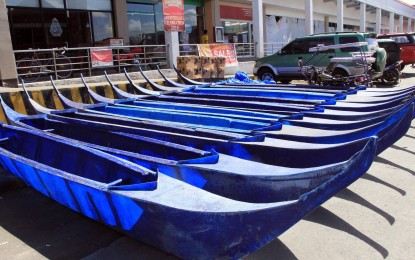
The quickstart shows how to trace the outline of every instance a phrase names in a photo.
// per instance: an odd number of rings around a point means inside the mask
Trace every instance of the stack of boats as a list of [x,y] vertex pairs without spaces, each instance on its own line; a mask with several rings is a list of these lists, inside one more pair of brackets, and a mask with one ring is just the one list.
[[94,104],[84,104],[68,99],[54,86],[65,110],[49,109],[37,103],[25,89],[27,97],[37,115],[18,114],[1,100],[9,124],[0,126],[0,160],[4,168],[23,179],[27,184],[62,204],[91,218],[153,246],[182,258],[238,258],[256,250],[277,237],[317,207],[358,179],[368,170],[375,156],[386,149],[406,133],[414,116],[414,87],[379,89],[285,85],[234,85],[196,82],[179,75],[185,84],[180,84],[165,77],[160,71],[166,84],[159,85],[147,79],[152,89],[147,89],[135,84],[125,71],[131,92],[123,91],[107,77],[110,86],[118,99],[104,97],[95,92],[82,80]]

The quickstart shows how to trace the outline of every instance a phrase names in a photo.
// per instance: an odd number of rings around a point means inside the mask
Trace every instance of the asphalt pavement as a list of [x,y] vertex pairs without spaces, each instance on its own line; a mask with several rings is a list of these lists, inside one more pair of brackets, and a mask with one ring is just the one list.
[[[414,259],[415,249],[415,120],[407,134],[377,157],[369,170],[364,176],[318,208],[279,237],[257,251],[245,257],[247,259]],[[5,259],[155,259],[177,259],[171,255],[139,242],[68,209],[28,187],[3,171],[0,180],[0,258]],[[400,86],[415,86],[415,68],[406,66]]]

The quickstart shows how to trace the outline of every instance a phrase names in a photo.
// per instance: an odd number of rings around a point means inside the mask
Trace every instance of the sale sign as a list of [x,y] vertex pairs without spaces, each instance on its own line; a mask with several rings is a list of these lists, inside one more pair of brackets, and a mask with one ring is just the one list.
[[225,57],[226,59],[225,65],[228,66],[237,66],[238,62],[236,56],[236,52],[233,44],[199,44],[198,47],[199,56],[214,57]]
[[167,31],[185,31],[185,26],[184,5],[184,0],[163,0],[164,25],[164,30]]
[[113,59],[112,50],[110,49],[99,49],[93,50],[92,48],[91,53],[91,61],[92,67],[112,66],[113,64]]

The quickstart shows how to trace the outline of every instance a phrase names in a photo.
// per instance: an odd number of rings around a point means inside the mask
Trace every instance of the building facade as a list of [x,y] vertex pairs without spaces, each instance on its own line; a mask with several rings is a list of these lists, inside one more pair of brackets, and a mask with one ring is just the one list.
[[[205,28],[209,31],[209,42],[216,42],[215,27],[223,27],[223,42],[236,43],[255,43],[257,56],[263,56],[264,43],[277,42],[287,42],[301,36],[316,33],[339,31],[370,31],[380,33],[414,31],[415,8],[396,0],[270,0],[260,0],[256,1],[242,0],[227,1],[223,0],[184,0],[185,8],[185,32],[164,32],[162,4],[162,0],[14,0],[5,0],[0,3],[0,28],[2,35],[0,51],[2,56],[7,58],[9,64],[14,64],[13,50],[22,50],[32,48],[77,47],[103,46],[107,39],[117,37],[123,39],[124,45],[160,45],[169,44],[170,48],[171,62],[179,54],[179,44],[198,44]],[[13,66],[0,65],[0,69],[3,81],[16,81],[16,72]]]

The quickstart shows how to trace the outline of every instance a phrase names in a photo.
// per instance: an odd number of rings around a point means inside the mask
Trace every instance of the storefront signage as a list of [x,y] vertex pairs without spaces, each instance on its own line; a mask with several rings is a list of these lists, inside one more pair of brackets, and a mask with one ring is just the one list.
[[91,53],[91,63],[92,67],[96,67],[111,66],[113,65],[113,57],[112,50],[110,49],[99,49],[93,50],[92,48]]
[[252,9],[250,8],[237,7],[233,6],[220,5],[220,18],[222,19],[239,20],[252,21]]
[[198,47],[199,56],[214,57],[225,57],[226,61],[225,66],[236,66],[238,65],[238,61],[237,61],[235,49],[233,44],[199,44]]
[[181,31],[181,32],[185,31],[185,26],[184,5],[184,0],[163,0],[164,25],[164,30],[167,31]]

